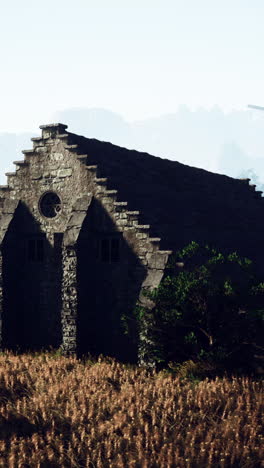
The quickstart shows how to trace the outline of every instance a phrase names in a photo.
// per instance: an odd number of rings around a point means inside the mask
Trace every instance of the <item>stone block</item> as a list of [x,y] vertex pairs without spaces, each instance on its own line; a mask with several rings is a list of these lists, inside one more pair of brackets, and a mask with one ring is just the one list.
[[0,229],[3,230],[7,229],[13,217],[13,214],[4,214],[0,220]]
[[74,205],[74,210],[77,211],[87,211],[88,207],[89,207],[92,200],[92,195],[91,193],[77,199],[77,200]]
[[125,226],[127,224],[127,220],[125,219],[117,219],[116,221],[116,225],[119,226]]
[[18,205],[19,201],[17,200],[6,199],[4,202],[3,213],[6,214],[10,214],[14,213],[14,212]]
[[62,178],[68,177],[72,175],[72,169],[70,168],[66,168],[64,169],[59,169],[57,175],[57,177]]
[[168,258],[168,254],[166,254],[162,253],[158,251],[151,254],[147,254],[147,258],[148,264],[150,268],[160,269],[164,269],[166,265]]
[[143,283],[142,287],[149,288],[154,288],[158,286],[159,285],[164,273],[164,271],[163,270],[151,269],[149,270],[148,271],[147,276]]
[[136,238],[139,239],[146,239],[147,238],[147,234],[145,233],[141,233],[137,232],[136,234]]
[[67,230],[64,236],[63,242],[65,246],[74,245],[76,242],[78,238],[80,230],[81,229],[76,227],[72,227],[68,229]]
[[81,227],[83,222],[86,215],[86,212],[84,211],[79,212],[77,211],[72,214],[70,219],[68,223],[68,227],[70,227],[74,226]]
[[35,148],[35,151],[38,153],[46,153],[48,151],[47,147],[43,146],[39,146]]
[[63,153],[58,152],[54,152],[53,154],[52,152],[52,160],[57,161],[58,161],[58,162],[63,160],[64,158],[64,157]]
[[42,179],[42,174],[39,170],[38,172],[36,171],[32,171],[31,178],[33,180],[38,180]]

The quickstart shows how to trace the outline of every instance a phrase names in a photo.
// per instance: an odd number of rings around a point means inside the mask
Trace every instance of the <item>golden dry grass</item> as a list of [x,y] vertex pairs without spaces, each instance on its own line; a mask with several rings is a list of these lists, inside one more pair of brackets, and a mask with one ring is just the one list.
[[261,428],[261,413],[263,406],[263,385],[261,381],[246,377],[206,380],[196,383],[162,373],[147,373],[145,369],[127,367],[111,359],[82,363],[74,358],[58,357],[49,354],[16,356],[10,353],[5,353],[0,356],[0,466],[5,468],[64,467],[160,468],[175,467],[261,467],[263,438]]

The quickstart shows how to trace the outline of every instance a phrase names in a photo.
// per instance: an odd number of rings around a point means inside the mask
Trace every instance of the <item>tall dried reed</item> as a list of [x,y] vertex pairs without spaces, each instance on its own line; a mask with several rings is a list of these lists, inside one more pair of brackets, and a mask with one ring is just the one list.
[[18,356],[8,352],[0,355],[0,467],[21,468],[71,467],[108,468],[217,467],[261,467],[263,439],[261,423],[263,404],[263,382],[247,377],[206,379],[197,383],[162,373],[149,373],[143,369],[124,366],[112,359],[100,359],[96,362],[81,362],[75,358],[55,357],[47,353],[36,355],[25,354]]

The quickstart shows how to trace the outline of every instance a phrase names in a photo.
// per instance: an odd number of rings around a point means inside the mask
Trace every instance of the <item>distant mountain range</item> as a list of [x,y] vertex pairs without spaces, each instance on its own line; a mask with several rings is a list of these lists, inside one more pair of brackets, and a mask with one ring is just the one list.
[[[264,190],[264,112],[255,110],[235,111],[226,114],[218,107],[208,110],[202,108],[192,111],[183,105],[176,113],[134,122],[128,122],[119,114],[103,109],[90,109],[80,108],[68,109],[55,113],[52,121],[67,123],[69,131],[88,137],[111,142],[120,146],[147,152],[161,157],[178,161],[196,167],[200,167],[213,172],[222,173],[234,177],[251,177],[251,182],[256,184],[258,190]],[[15,170],[12,161],[22,158],[21,150],[31,148],[30,138],[37,135],[30,133],[0,133],[0,183],[6,183],[5,172]]]

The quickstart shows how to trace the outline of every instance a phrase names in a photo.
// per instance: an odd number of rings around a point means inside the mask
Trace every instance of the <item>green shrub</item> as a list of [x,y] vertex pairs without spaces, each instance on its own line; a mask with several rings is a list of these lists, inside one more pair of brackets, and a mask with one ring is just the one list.
[[[187,360],[215,362],[224,362],[232,368],[238,365],[244,366],[250,359],[250,344],[261,343],[263,326],[264,296],[264,283],[260,281],[255,272],[253,264],[249,259],[240,257],[236,252],[226,255],[208,246],[202,247],[193,242],[174,256],[169,265],[164,278],[157,289],[144,293],[155,305],[151,312],[142,306],[138,308],[136,317],[139,325],[151,313],[152,319],[152,329],[150,333],[155,345],[156,360],[165,365],[172,361],[180,363]],[[178,261],[185,266],[179,271],[177,265]]]

